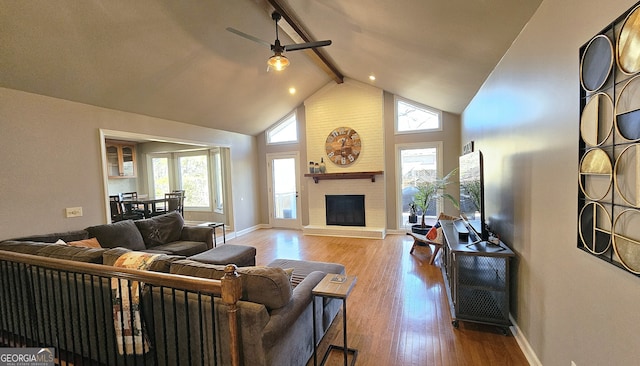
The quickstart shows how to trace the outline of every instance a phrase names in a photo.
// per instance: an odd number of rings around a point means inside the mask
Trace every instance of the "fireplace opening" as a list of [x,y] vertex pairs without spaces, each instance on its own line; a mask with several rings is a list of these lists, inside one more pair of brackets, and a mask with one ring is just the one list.
[[325,195],[326,211],[326,225],[353,226],[365,226],[365,195]]

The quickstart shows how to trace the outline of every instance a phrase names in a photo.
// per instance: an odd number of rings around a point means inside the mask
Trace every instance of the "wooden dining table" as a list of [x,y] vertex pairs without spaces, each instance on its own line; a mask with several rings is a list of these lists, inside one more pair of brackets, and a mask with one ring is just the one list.
[[165,203],[165,207],[168,203],[168,198],[139,198],[137,199],[130,199],[122,200],[122,203],[126,205],[143,205],[143,212],[144,218],[150,218],[153,214],[157,212],[157,203]]

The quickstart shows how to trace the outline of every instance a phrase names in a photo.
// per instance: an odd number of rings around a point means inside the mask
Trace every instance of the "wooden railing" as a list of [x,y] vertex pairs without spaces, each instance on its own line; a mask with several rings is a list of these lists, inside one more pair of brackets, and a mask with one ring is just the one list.
[[[100,265],[0,251],[0,345],[7,347],[55,347],[57,364],[110,365],[167,365],[171,364],[196,365],[240,365],[237,306],[242,291],[240,278],[234,265],[228,265],[221,281]],[[127,352],[118,349],[119,340],[114,329],[114,316],[125,329],[135,329],[136,320],[142,323],[140,338],[133,337],[133,351]],[[132,314],[129,318],[121,317],[113,307],[115,297],[127,291],[129,307],[138,309],[132,299],[136,294],[130,285],[136,282],[145,284],[137,287],[137,296],[140,300],[138,315]],[[216,334],[216,329],[223,329],[215,324],[226,313],[229,334]],[[118,279],[126,285],[111,288],[112,279]],[[140,347],[140,339],[149,339],[149,348]],[[126,336],[121,334],[123,342]]]

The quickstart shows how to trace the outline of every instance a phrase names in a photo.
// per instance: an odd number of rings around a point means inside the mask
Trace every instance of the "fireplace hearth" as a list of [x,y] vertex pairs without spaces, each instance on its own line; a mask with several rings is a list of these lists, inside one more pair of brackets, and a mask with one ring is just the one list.
[[365,195],[325,195],[326,211],[326,225],[349,226],[358,226],[362,227],[366,226],[365,215]]

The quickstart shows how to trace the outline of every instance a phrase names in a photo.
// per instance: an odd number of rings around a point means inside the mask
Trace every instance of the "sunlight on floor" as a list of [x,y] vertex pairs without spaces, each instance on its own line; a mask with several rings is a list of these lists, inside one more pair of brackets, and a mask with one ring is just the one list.
[[303,259],[300,255],[300,245],[297,233],[293,232],[288,232],[285,231],[281,232],[277,232],[275,244],[276,242],[275,250],[276,254],[276,258],[281,258],[294,259],[298,260]]

